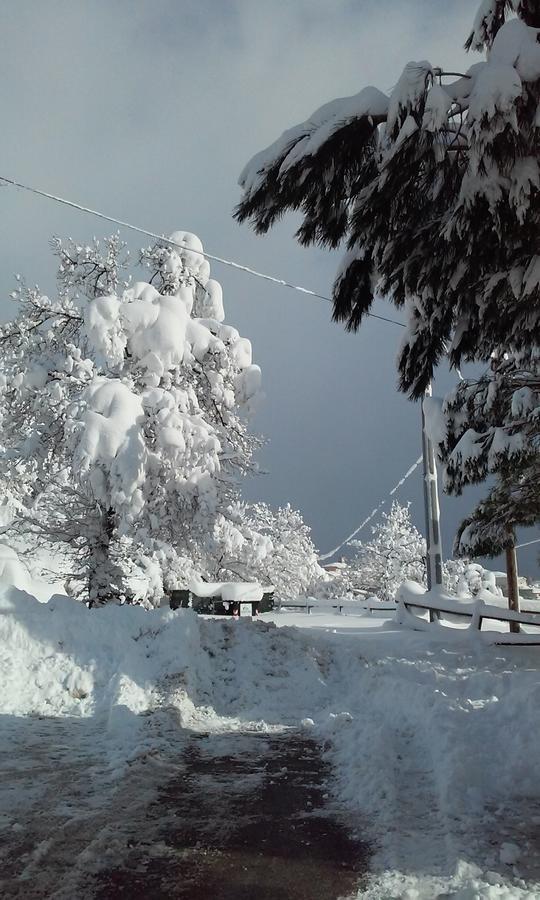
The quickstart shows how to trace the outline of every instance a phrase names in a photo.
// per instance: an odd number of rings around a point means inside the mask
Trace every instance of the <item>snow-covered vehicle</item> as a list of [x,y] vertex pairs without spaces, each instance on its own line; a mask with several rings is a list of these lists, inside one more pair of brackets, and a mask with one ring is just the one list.
[[170,603],[172,608],[187,607],[191,606],[196,612],[204,614],[216,614],[238,616],[250,616],[269,611],[273,608],[273,587],[267,585],[266,589],[257,582],[206,582],[199,578],[191,581],[188,589],[172,591]]

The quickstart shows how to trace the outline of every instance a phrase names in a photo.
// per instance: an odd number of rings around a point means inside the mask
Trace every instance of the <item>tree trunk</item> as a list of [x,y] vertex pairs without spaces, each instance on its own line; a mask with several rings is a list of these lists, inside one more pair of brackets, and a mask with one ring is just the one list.
[[113,509],[100,509],[97,524],[97,532],[94,540],[90,542],[88,569],[88,584],[89,608],[100,606],[112,600],[117,600],[121,592],[122,580],[120,569],[111,558],[111,543],[115,529],[115,515]]
[[[506,549],[507,582],[508,602],[509,609],[519,613],[520,611],[518,581],[517,564],[517,560],[515,547],[514,545]],[[510,632],[515,633],[520,633],[520,628],[519,623],[515,622],[510,622]]]

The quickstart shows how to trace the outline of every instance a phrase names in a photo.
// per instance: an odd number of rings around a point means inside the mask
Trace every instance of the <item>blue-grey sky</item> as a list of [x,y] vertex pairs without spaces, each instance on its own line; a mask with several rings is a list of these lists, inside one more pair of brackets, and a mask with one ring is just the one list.
[[[232,221],[231,212],[239,197],[236,179],[248,158],[328,99],[354,93],[369,82],[390,90],[407,60],[424,59],[454,70],[468,64],[462,46],[476,6],[468,0],[436,4],[429,0],[88,0],[20,0],[0,5],[0,103],[2,127],[1,175],[29,183],[164,234],[180,228],[198,233],[208,250],[328,294],[340,254],[301,248],[294,242],[295,218],[287,218],[264,239]],[[397,393],[395,364],[400,329],[370,319],[354,337],[330,322],[329,304],[275,287],[216,265],[212,274],[223,283],[227,320],[253,341],[254,359],[263,369],[265,395],[253,425],[269,439],[260,459],[268,473],[246,486],[246,494],[278,505],[288,501],[302,510],[321,551],[329,549],[358,524],[420,454],[419,409]],[[53,289],[54,264],[47,243],[53,233],[83,240],[108,232],[106,224],[7,187],[0,191],[0,317],[10,315],[8,296],[15,271],[49,291]],[[472,504],[475,493],[460,499],[442,498],[443,529],[448,549],[459,518]],[[415,523],[422,524],[421,476],[418,471],[405,485],[398,498],[411,502]],[[523,571],[538,574],[534,547],[521,555]],[[135,235],[124,235],[135,251],[140,244]],[[380,311],[392,315],[392,307],[380,301]],[[440,386],[452,384],[446,375]],[[524,540],[538,533],[523,532]]]

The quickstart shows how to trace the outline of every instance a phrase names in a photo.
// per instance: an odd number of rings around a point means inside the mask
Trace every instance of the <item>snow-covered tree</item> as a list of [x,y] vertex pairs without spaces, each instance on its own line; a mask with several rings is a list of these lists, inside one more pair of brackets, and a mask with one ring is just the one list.
[[382,514],[380,523],[372,527],[372,539],[368,542],[353,541],[350,545],[358,549],[350,564],[350,575],[355,587],[371,592],[384,600],[394,599],[401,583],[406,580],[412,580],[421,583],[425,582],[425,560],[426,550],[425,541],[411,521],[409,508],[394,501],[389,512]]
[[540,183],[537,109],[540,92],[540,45],[536,26],[537,3],[517,3],[518,18],[505,20],[510,3],[483,4],[473,40],[475,47],[484,33],[490,55],[458,78],[450,81],[439,67],[426,61],[408,63],[390,96],[371,86],[354,96],[326,104],[251,160],[240,177],[244,195],[236,214],[241,221],[249,219],[258,232],[265,232],[287,209],[300,210],[304,217],[297,236],[305,244],[319,242],[333,247],[346,239],[348,247],[334,286],[334,317],[355,330],[378,292],[411,309],[410,326],[399,357],[402,388],[417,396],[424,391],[448,342],[451,360],[488,358],[497,336],[519,348],[527,345],[540,327],[540,269],[537,240],[540,212],[536,197]]
[[17,517],[15,528],[26,537],[66,546],[70,574],[84,579],[83,595],[93,604],[137,594],[148,602],[157,602],[164,589],[187,579],[191,573],[210,574],[215,567],[215,526],[237,498],[238,477],[253,469],[252,454],[258,442],[248,431],[243,413],[259,389],[260,369],[251,363],[251,343],[225,324],[221,288],[212,278],[199,239],[187,232],[175,232],[166,242],[143,252],[144,264],[154,268],[149,282],[132,282],[124,279],[124,249],[117,238],[87,247],[57,241],[54,248],[60,260],[57,295],[52,299],[21,282],[13,297],[19,305],[16,320],[0,329],[0,413],[3,431],[0,477],[24,512]]
[[281,598],[294,598],[305,593],[309,584],[324,574],[318,562],[317,552],[311,536],[311,529],[305,523],[300,513],[288,504],[274,511],[266,503],[257,503],[248,508],[247,520],[255,532],[271,540],[273,549],[261,566],[261,576],[276,587],[276,595]]
[[[540,227],[540,115],[540,3],[536,0],[482,0],[467,45],[487,55],[457,78],[425,60],[408,63],[390,95],[368,86],[354,96],[328,103],[252,159],[240,177],[244,196],[235,214],[240,221],[250,220],[257,232],[264,233],[288,210],[299,210],[303,217],[297,236],[302,244],[320,243],[334,248],[346,240],[347,248],[334,285],[334,319],[355,330],[378,294],[407,309],[408,325],[399,356],[400,388],[417,398],[424,392],[442,355],[447,354],[455,367],[464,360],[489,362],[494,352],[507,354],[520,364],[524,354],[535,391],[540,375],[537,347],[540,333],[540,257],[537,246]],[[479,528],[468,523],[461,550],[498,552],[513,524],[537,517],[538,499],[530,496],[531,466],[513,453],[520,439],[523,447],[532,438],[528,424],[521,432],[520,416],[513,416],[512,450],[505,453],[511,473],[500,471],[497,488],[473,517]],[[532,436],[538,450],[538,418]],[[494,526],[494,514],[506,517]]]
[[443,566],[443,577],[445,589],[450,593],[462,597],[475,597],[480,594],[486,599],[490,599],[489,594],[494,598],[502,596],[502,591],[497,587],[495,573],[486,569],[479,564],[471,562],[467,559],[459,558],[446,561]]
[[305,591],[305,595],[321,600],[352,599],[357,599],[358,595],[355,595],[354,591],[359,585],[356,571],[348,564],[344,563],[341,567],[323,570],[323,574],[318,574],[312,582],[307,587]]
[[316,550],[310,532],[300,513],[289,505],[274,510],[265,503],[260,502],[255,504],[237,503],[217,522],[214,534],[216,541],[216,553],[221,549],[223,554],[217,559],[216,580],[227,578],[259,581],[262,585],[274,587],[276,599],[294,598],[305,593],[309,585],[316,579],[324,577],[324,571],[318,563]]

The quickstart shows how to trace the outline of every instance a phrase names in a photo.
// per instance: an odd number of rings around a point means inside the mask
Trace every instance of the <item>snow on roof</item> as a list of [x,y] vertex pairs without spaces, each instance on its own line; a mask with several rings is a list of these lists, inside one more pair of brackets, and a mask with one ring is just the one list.
[[193,578],[189,586],[189,590],[198,597],[220,597],[225,603],[238,602],[257,602],[261,600],[265,589],[257,582],[248,583],[244,582],[204,582],[199,578]]

